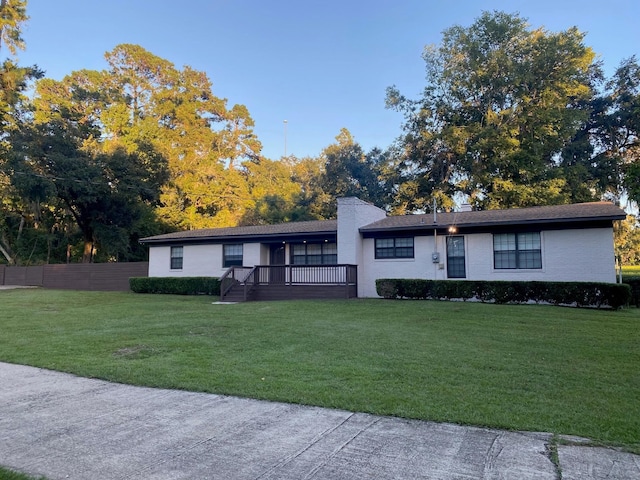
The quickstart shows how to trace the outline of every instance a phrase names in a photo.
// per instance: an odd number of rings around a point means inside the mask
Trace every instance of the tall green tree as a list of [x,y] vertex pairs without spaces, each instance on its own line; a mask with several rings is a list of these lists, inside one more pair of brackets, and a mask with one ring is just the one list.
[[485,12],[468,28],[457,26],[445,30],[441,45],[426,47],[423,56],[426,64],[427,84],[420,99],[409,100],[393,87],[387,90],[387,106],[405,113],[404,133],[399,142],[395,161],[402,174],[397,190],[406,197],[415,197],[407,205],[411,208],[428,209],[429,199],[435,197],[451,198],[457,194],[464,194],[479,207],[490,208],[536,205],[569,202],[574,194],[558,167],[558,157],[589,116],[589,101],[594,93],[594,83],[600,73],[592,50],[584,44],[584,34],[574,28],[558,33],[549,32],[541,28],[532,30],[522,17],[501,12]]
[[293,180],[291,165],[285,162],[266,159],[260,159],[256,161],[246,162],[243,166],[247,181],[251,202],[240,223],[244,225],[271,224],[300,220],[300,211],[297,204],[301,191],[301,186]]
[[622,265],[640,265],[640,227],[637,216],[629,215],[624,221],[618,222],[614,225],[614,243],[616,255]]
[[117,127],[107,131],[106,127],[117,123],[115,112],[120,98],[110,85],[108,77],[102,72],[84,70],[72,73],[60,81],[44,79],[37,83],[33,114],[23,116],[20,126],[12,136],[11,165],[15,173],[11,182],[24,198],[46,202],[50,209],[59,212],[58,224],[67,224],[62,220],[69,218],[73,219],[82,242],[82,261],[89,262],[97,258],[122,260],[139,259],[139,254],[132,253],[138,249],[134,230],[146,216],[145,211],[158,202],[160,185],[167,179],[166,161],[143,136],[120,135]]
[[595,123],[595,129],[596,159],[601,163],[610,164],[618,169],[616,173],[622,176],[622,184],[620,189],[633,201],[640,204],[640,66],[635,56],[623,61],[607,84],[607,89],[600,103],[604,105],[601,115]]
[[572,192],[572,201],[585,201],[604,196],[621,199],[625,196],[633,201],[640,201],[640,143],[639,139],[640,127],[640,68],[634,56],[623,61],[609,80],[602,78],[595,95],[584,104],[590,115],[579,127],[576,134],[564,148],[559,158],[559,166]]
[[336,143],[325,148],[322,153],[325,164],[322,179],[322,190],[334,200],[330,202],[330,211],[325,213],[325,217],[335,215],[335,198],[354,196],[366,201],[382,206],[386,205],[387,201],[386,183],[382,180],[381,171],[381,165],[384,158],[381,151],[374,149],[367,155],[359,144],[355,141],[351,134],[346,128],[342,128],[336,139]]
[[321,157],[309,157],[297,158],[293,155],[280,160],[287,164],[291,171],[292,180],[300,187],[300,193],[295,202],[300,212],[297,217],[305,220],[322,219],[326,219],[327,206],[331,204],[332,200],[331,196],[324,191],[322,187],[322,181],[325,171],[325,160]]
[[213,95],[211,82],[205,73],[186,67],[180,70],[171,63],[154,55],[139,46],[124,44],[105,54],[111,69],[106,73],[113,92],[117,92],[117,100],[106,110],[109,121],[105,126],[111,136],[122,138],[146,137],[168,161],[170,178],[162,188],[161,204],[157,214],[177,228],[187,229],[234,225],[238,223],[251,203],[241,165],[243,161],[259,159],[261,146],[253,132],[253,122],[246,107],[237,104],[228,110],[225,100]]
[[[46,239],[48,235],[42,221],[37,204],[23,200],[11,183],[7,161],[12,149],[11,135],[16,129],[16,119],[22,116],[30,108],[26,92],[33,81],[43,75],[37,66],[25,67],[19,66],[15,58],[18,51],[24,49],[25,45],[21,34],[23,25],[28,19],[25,0],[0,0],[0,51],[8,50],[11,57],[4,60],[0,66],[0,244],[0,256],[8,263],[12,264],[19,261],[27,238],[39,236]],[[34,254],[26,254],[26,258],[31,258]]]
[[84,246],[82,257],[82,262],[92,262],[97,247],[113,258],[125,259],[130,248],[130,232],[143,215],[144,205],[157,200],[159,188],[156,172],[146,170],[143,158],[122,148],[107,151],[90,137],[85,136],[71,118],[21,126],[20,133],[14,136],[10,164],[13,170],[12,182],[23,198],[40,202],[45,201],[62,209],[72,216],[81,233]]
[[25,67],[19,67],[15,60],[18,50],[23,50],[25,46],[21,33],[23,25],[28,19],[26,12],[26,0],[0,0],[0,51],[7,49],[13,58],[6,58],[0,67],[0,125],[2,129],[2,133],[6,135],[6,129],[12,121],[11,117],[24,102],[25,98],[24,93],[27,89],[31,81],[41,77],[43,73],[37,66]]
[[109,70],[75,72],[59,82],[48,79],[39,82],[35,118],[41,122],[72,116],[93,150],[108,153],[120,149],[143,160],[147,171],[161,173],[165,160],[169,177],[159,185],[161,189],[160,201],[154,210],[159,218],[174,228],[187,229],[235,225],[252,205],[243,162],[259,160],[261,146],[253,132],[253,121],[244,105],[236,105],[228,109],[225,100],[212,94],[212,85],[206,74],[187,66],[181,69],[137,45],[123,44],[116,47],[105,55]]
[[22,37],[22,27],[28,19],[26,11],[27,0],[0,0],[0,49],[7,48],[12,55],[16,54],[18,50],[24,50],[25,46]]

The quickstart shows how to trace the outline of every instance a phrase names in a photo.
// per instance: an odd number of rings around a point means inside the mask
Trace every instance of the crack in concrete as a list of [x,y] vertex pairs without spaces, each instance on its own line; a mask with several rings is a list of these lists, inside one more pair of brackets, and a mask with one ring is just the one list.
[[547,456],[554,467],[556,476],[556,480],[562,480],[562,469],[560,463],[558,449],[558,445],[559,439],[555,433],[552,437],[550,442],[545,444]]

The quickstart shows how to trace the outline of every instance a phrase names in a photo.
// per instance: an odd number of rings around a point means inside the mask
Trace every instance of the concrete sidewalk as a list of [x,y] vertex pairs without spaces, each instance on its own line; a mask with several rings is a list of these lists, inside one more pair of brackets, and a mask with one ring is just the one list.
[[[560,479],[559,471],[550,458],[550,434],[512,432],[384,417],[327,409],[195,393],[120,385],[29,367],[0,363],[0,465],[50,479],[282,479],[287,480],[320,479]],[[558,450],[562,480],[617,479],[640,479],[640,457],[602,448],[560,446]]]

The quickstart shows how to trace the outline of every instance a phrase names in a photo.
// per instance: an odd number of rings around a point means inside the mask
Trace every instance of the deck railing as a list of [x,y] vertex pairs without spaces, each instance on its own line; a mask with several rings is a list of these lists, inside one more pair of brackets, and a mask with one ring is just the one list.
[[342,265],[263,265],[252,267],[230,267],[220,279],[221,283],[221,298],[224,299],[234,288],[234,292],[242,292],[243,300],[247,300],[253,290],[262,286],[306,286],[310,287],[317,286],[344,286],[350,288],[357,287],[357,265],[340,264]]
[[357,266],[344,264],[342,265],[278,265],[256,266],[256,280],[258,284],[263,285],[357,285]]
[[[253,279],[255,274],[256,267],[250,267],[232,266],[220,278],[220,292],[222,300],[227,295],[234,286],[239,285],[246,287],[249,282],[249,284],[255,283]],[[246,298],[246,288],[245,289],[245,300]]]

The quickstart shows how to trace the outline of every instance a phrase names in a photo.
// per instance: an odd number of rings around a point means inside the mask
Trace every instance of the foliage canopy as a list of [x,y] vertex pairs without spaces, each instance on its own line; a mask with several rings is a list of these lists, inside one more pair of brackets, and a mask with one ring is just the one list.
[[[588,201],[607,195],[619,196],[624,184],[621,160],[637,166],[637,158],[629,158],[629,148],[637,148],[637,122],[627,122],[638,102],[637,83],[628,81],[637,65],[634,59],[629,60],[601,90],[603,74],[592,49],[584,45],[584,35],[576,27],[557,33],[531,28],[522,17],[501,12],[485,12],[468,28],[454,26],[444,31],[442,44],[426,46],[424,53],[427,83],[419,99],[407,99],[394,86],[387,90],[387,106],[404,113],[404,132],[399,140],[395,162],[400,173],[397,202],[409,209],[428,209],[431,198],[438,198],[444,207],[450,207],[455,196],[462,196],[479,208],[503,208]],[[632,178],[634,167],[628,166],[626,179]]]
[[[611,78],[606,79],[592,49],[585,44],[585,35],[575,27],[559,33],[531,27],[521,15],[485,11],[470,27],[454,26],[444,31],[440,44],[425,47],[426,85],[417,99],[409,99],[393,86],[387,90],[387,106],[404,114],[402,136],[389,148],[365,151],[345,127],[317,157],[265,159],[247,106],[227,104],[226,99],[216,96],[208,75],[189,66],[179,67],[135,44],[121,44],[105,54],[106,70],[79,70],[58,81],[44,76],[37,66],[19,66],[14,55],[25,46],[20,33],[27,18],[25,0],[0,0],[0,47],[11,54],[0,66],[0,259],[8,263],[139,260],[147,255],[137,242],[140,237],[176,230],[333,218],[336,213],[336,196],[357,196],[397,214],[431,210],[435,201],[437,208],[451,209],[463,200],[479,208],[503,208],[625,198],[640,201],[639,131],[640,127],[640,66],[635,57],[623,61]],[[640,258],[634,222],[618,229],[619,253],[627,259]]]

